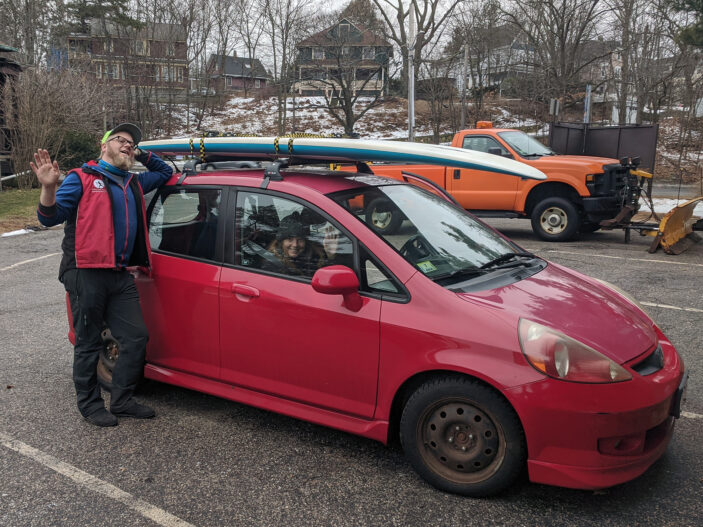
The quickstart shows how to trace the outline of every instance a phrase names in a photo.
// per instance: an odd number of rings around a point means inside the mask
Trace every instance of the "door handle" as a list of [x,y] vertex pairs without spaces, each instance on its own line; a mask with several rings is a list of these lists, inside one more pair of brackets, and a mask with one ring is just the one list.
[[459,169],[455,169],[453,173],[453,178],[456,179],[460,179],[460,171]]
[[258,298],[260,294],[259,290],[253,287],[240,284],[232,284],[231,289],[234,294],[239,295],[245,296],[247,297]]

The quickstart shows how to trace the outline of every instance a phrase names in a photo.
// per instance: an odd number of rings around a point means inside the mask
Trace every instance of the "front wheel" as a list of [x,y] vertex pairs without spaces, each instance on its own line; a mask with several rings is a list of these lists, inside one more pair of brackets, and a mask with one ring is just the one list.
[[495,391],[473,379],[456,377],[440,377],[423,384],[411,395],[403,410],[400,425],[400,440],[406,456],[416,471],[431,484],[441,490],[468,496],[479,497],[495,494],[509,487],[518,477],[526,462],[526,450],[523,430],[517,416],[511,406]]
[[559,197],[551,197],[543,200],[536,205],[531,216],[531,220],[533,231],[543,240],[555,242],[567,241],[574,237],[578,234],[581,222],[581,218],[575,204],[567,199]]

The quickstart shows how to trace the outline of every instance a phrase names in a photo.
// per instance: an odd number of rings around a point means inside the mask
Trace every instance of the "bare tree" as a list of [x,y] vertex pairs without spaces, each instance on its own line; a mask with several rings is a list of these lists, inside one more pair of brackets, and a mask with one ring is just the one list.
[[527,38],[533,54],[528,64],[543,76],[545,90],[543,98],[559,97],[569,101],[580,84],[580,74],[592,62],[602,57],[592,56],[584,60],[584,47],[587,42],[595,39],[598,35],[598,24],[604,22],[602,16],[606,8],[600,0],[524,0],[503,8],[506,19]]
[[311,7],[306,0],[261,0],[260,8],[263,12],[265,17],[264,32],[267,46],[270,50],[273,64],[272,75],[277,98],[277,129],[279,134],[285,133],[287,122],[287,99],[293,74],[294,52],[296,42],[303,39],[309,32],[312,18]]
[[[360,23],[352,24],[348,18],[340,18],[341,13],[319,18],[318,26],[328,27],[303,41],[303,46],[299,50],[297,66],[299,86],[308,85],[322,91],[324,104],[320,105],[344,128],[344,133],[351,136],[354,132],[354,126],[367,112],[381,103],[386,92],[389,80],[389,68],[392,49],[388,42],[364,27]],[[319,50],[325,56],[316,58],[312,54],[313,49]]]
[[260,0],[236,0],[234,4],[234,14],[232,18],[233,28],[236,35],[240,41],[240,46],[244,48],[248,57],[249,67],[250,82],[244,82],[244,95],[246,98],[249,85],[253,82],[256,71],[256,53],[263,35],[263,26],[264,12],[260,7]]
[[[0,97],[10,134],[11,160],[15,170],[19,172],[28,167],[34,152],[39,148],[45,148],[54,154],[60,149],[67,135],[72,132],[93,132],[95,137],[95,153],[98,149],[98,139],[101,135],[102,125],[101,112],[102,102],[109,97],[101,85],[91,81],[85,76],[68,71],[50,72],[35,68],[30,68],[22,73],[17,80],[7,82]],[[31,188],[35,178],[29,173],[18,178],[19,188]]]
[[398,46],[402,58],[401,81],[402,86],[406,88],[409,64],[410,37],[408,33],[408,18],[411,9],[415,12],[416,26],[417,31],[413,57],[414,64],[420,65],[424,57],[429,55],[426,47],[436,45],[435,39],[440,36],[445,24],[461,0],[372,0],[377,7],[385,23],[386,31],[386,38],[390,39]]
[[418,88],[418,97],[426,100],[429,107],[429,119],[435,144],[439,144],[443,132],[451,115],[456,95],[455,80],[452,75],[456,70],[456,63],[460,58],[457,54],[432,61],[427,60],[423,63],[421,73],[424,78],[419,81]]

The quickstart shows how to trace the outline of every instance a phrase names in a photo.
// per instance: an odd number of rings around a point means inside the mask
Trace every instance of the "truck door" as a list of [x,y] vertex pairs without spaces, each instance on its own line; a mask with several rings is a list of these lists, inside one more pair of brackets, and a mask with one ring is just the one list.
[[[464,169],[456,169],[449,167],[447,177],[450,192],[464,208],[472,210],[514,210],[515,202],[520,178],[508,175],[480,170]],[[510,154],[506,147],[493,137],[489,135],[466,135],[461,148],[488,153],[494,153],[500,151],[500,155]]]

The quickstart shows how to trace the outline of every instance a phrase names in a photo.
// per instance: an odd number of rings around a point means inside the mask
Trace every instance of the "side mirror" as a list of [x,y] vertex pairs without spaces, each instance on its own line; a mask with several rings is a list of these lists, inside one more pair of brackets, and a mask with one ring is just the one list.
[[502,149],[499,147],[491,147],[487,149],[489,154],[501,156],[502,154]]
[[321,268],[316,271],[312,279],[311,285],[315,291],[323,294],[334,295],[342,295],[344,299],[343,304],[349,309],[353,311],[358,311],[362,308],[363,300],[358,292],[360,285],[358,278],[352,269],[348,267],[340,265],[334,265]]

